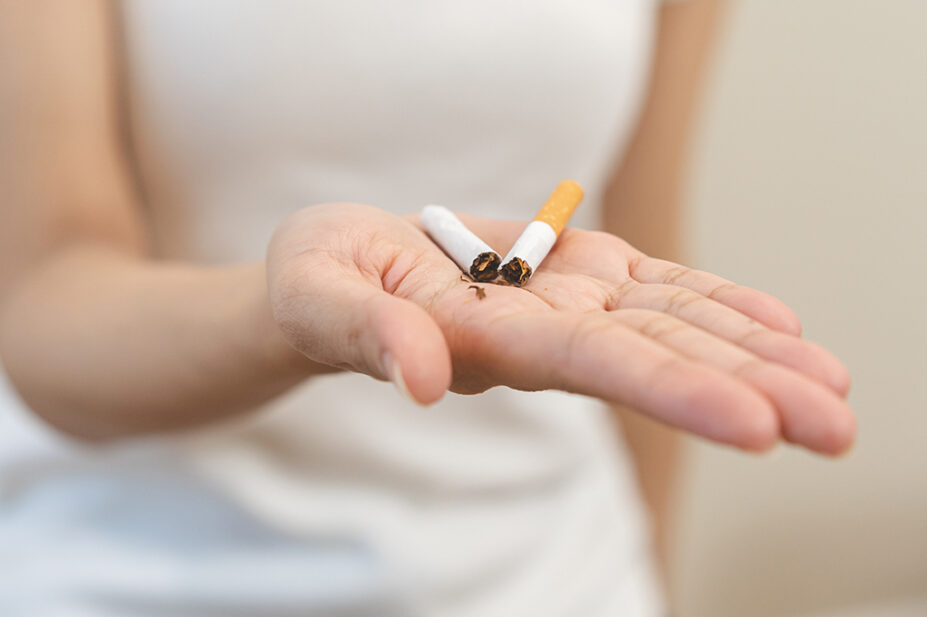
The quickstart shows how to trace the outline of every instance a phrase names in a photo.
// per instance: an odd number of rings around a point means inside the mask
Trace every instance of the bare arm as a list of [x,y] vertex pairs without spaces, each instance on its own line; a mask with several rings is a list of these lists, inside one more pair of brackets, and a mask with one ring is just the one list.
[[[650,255],[678,262],[683,256],[680,228],[679,196],[684,174],[684,165],[694,109],[704,69],[721,11],[720,2],[713,0],[691,0],[664,7],[661,12],[650,91],[636,132],[626,154],[612,178],[606,197],[605,228]],[[635,461],[643,495],[651,511],[658,553],[664,563],[668,557],[674,490],[681,445],[678,431],[616,404],[615,409]]]
[[[846,371],[830,353],[795,337],[795,314],[774,297],[647,256],[613,235],[569,229],[525,288],[495,286],[484,301],[475,301],[458,268],[409,220],[360,204],[324,204],[299,210],[277,227],[264,263],[236,268],[206,268],[153,261],[145,252],[144,233],[116,131],[106,6],[100,1],[50,3],[0,0],[0,104],[0,133],[0,186],[9,191],[0,209],[4,273],[0,299],[0,354],[14,384],[40,417],[80,436],[102,438],[193,426],[253,406],[324,367],[345,368],[395,382],[421,404],[437,401],[449,387],[459,392],[477,392],[498,384],[529,390],[557,388],[628,404],[646,414],[710,439],[752,450],[767,448],[782,438],[828,455],[843,451],[851,444],[856,426],[843,398],[848,386]],[[473,229],[495,246],[510,247],[523,225],[468,217]]]
[[254,406],[321,368],[289,348],[274,323],[267,297],[263,263],[239,268],[209,269],[154,261],[147,256],[146,232],[123,156],[118,128],[110,7],[102,0],[79,2],[34,2],[7,0],[0,3],[0,184],[3,188],[0,221],[0,354],[12,381],[31,408],[51,424],[82,437],[97,438],[191,426]]

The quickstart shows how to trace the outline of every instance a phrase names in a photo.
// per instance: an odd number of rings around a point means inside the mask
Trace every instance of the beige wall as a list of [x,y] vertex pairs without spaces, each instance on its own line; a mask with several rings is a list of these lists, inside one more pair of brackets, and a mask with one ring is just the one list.
[[680,514],[680,560],[675,586],[684,617],[771,617],[905,596],[927,596],[927,3],[923,0],[744,0],[734,4],[706,105],[690,197],[693,254],[697,265],[781,296],[800,313],[807,337],[833,349],[847,363],[855,380],[851,400],[860,421],[860,440],[853,455],[833,463],[786,448],[759,459],[703,444],[695,444],[688,468],[689,482]]

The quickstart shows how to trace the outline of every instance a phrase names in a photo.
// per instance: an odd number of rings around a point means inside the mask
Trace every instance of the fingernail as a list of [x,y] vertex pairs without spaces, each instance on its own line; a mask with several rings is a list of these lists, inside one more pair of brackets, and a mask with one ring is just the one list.
[[417,403],[410,393],[403,378],[400,365],[395,360],[390,352],[383,353],[383,365],[388,376],[399,393],[409,400]]

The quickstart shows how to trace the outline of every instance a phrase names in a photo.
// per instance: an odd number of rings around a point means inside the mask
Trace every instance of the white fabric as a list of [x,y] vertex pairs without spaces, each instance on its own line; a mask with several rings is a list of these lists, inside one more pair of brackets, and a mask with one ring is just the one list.
[[[407,403],[389,385],[353,374],[314,379],[245,420],[178,436],[89,448],[72,444],[34,421],[6,387],[0,406],[0,615],[19,616],[412,615],[451,617],[656,616],[661,610],[648,555],[648,533],[626,457],[599,402],[560,393],[519,393],[501,387],[476,397],[450,396],[427,410]],[[325,201],[360,201],[405,214],[433,201],[472,214],[529,220],[559,179],[573,177],[586,187],[587,200],[573,219],[574,226],[594,226],[605,173],[627,140],[645,82],[655,7],[653,0],[497,0],[406,2],[347,0],[337,2],[136,0],[123,5],[133,143],[155,237],[162,256],[214,264],[260,259],[275,224],[298,207]]]

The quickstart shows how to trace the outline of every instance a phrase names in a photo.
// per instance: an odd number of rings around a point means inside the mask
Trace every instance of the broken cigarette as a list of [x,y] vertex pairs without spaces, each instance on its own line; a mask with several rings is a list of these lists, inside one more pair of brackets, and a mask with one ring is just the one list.
[[500,273],[507,282],[517,286],[523,286],[548,254],[584,195],[582,187],[573,180],[564,180],[557,187],[534,218],[519,237],[505,258]]
[[437,205],[426,205],[420,214],[419,219],[427,232],[439,247],[452,258],[459,267],[476,281],[487,282],[496,278],[501,260],[499,254],[494,251],[482,240],[472,232],[447,208]]

